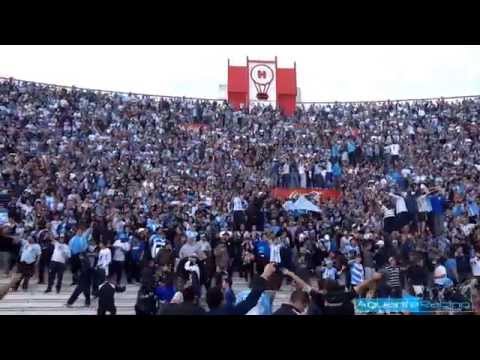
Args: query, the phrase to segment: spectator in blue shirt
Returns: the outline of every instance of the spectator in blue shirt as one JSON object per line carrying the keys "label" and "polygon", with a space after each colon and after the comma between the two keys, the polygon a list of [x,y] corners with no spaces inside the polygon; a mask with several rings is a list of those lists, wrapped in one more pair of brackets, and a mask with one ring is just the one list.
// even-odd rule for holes
{"label": "spectator in blue shirt", "polygon": [[445,209],[447,202],[444,196],[438,193],[429,196],[430,200],[432,209],[433,223],[433,235],[438,236],[442,234],[444,230],[444,215]]}
{"label": "spectator in blue shirt", "polygon": [[480,213],[480,209],[475,199],[469,199],[467,202],[467,208],[469,219],[471,223],[476,223],[477,220]]}
{"label": "spectator in blue shirt", "polygon": [[269,261],[270,259],[270,245],[268,241],[263,238],[263,236],[258,238],[254,241],[254,243],[255,259],[257,267],[257,271],[260,275],[262,273],[265,266]]}
{"label": "spectator in blue shirt", "polygon": [[80,225],[77,229],[76,234],[70,239],[69,244],[71,255],[70,261],[72,274],[73,285],[77,283],[77,276],[81,266],[80,262],[79,255],[87,251],[88,247],[88,243],[89,237],[91,233],[91,228],[85,230],[84,226]]}
{"label": "spectator in blue shirt", "polygon": [[229,277],[224,277],[223,279],[222,286],[224,293],[225,304],[228,306],[234,306],[236,302],[236,297],[233,290],[232,289],[232,279]]}
{"label": "spectator in blue shirt", "polygon": [[454,251],[451,251],[449,257],[445,260],[444,265],[447,271],[447,277],[451,280],[452,280],[454,284],[458,284],[459,280],[457,268],[457,264]]}
{"label": "spectator in blue shirt", "polygon": [[176,292],[177,291],[174,285],[173,276],[169,274],[165,274],[163,279],[161,279],[157,287],[156,287],[154,292],[158,300],[163,303],[170,303]]}
{"label": "spectator in blue shirt", "polygon": [[354,141],[353,140],[349,140],[347,143],[347,149],[349,160],[350,165],[355,166],[356,164],[356,145]]}

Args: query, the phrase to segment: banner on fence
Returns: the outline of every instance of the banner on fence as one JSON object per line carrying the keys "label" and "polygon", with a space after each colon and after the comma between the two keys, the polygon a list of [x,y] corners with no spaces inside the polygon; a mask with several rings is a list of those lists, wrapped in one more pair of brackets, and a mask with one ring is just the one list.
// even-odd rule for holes
{"label": "banner on fence", "polygon": [[337,201],[341,198],[341,194],[339,191],[331,189],[309,188],[274,188],[271,193],[273,197],[281,200],[285,200],[289,199],[296,198],[301,195],[308,196],[310,195],[317,199],[321,201],[326,199],[326,201],[331,200]]}

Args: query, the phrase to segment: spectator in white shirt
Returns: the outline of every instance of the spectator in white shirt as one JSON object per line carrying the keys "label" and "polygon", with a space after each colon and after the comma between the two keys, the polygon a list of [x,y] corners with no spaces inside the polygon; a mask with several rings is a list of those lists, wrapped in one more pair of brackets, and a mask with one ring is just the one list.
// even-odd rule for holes
{"label": "spectator in white shirt", "polygon": [[182,260],[183,258],[190,257],[198,257],[200,253],[200,247],[198,243],[197,244],[194,238],[187,238],[187,242],[181,246],[179,253],[179,260]]}
{"label": "spectator in white shirt", "polygon": [[381,203],[379,203],[383,213],[384,231],[385,233],[389,234],[396,230],[396,225],[395,210],[394,206],[389,202],[391,201],[387,201],[385,204]]}
{"label": "spectator in white shirt", "polygon": [[400,148],[399,144],[395,143],[391,145],[390,146],[390,151],[393,165],[395,166],[399,159]]}
{"label": "spectator in white shirt", "polygon": [[303,160],[301,160],[298,165],[298,171],[300,178],[300,187],[302,188],[306,188],[307,186],[307,181],[305,165]]}
{"label": "spectator in white shirt", "polygon": [[110,249],[104,244],[106,243],[101,242],[100,245],[100,250],[98,255],[97,268],[98,269],[103,269],[105,272],[105,276],[109,277],[109,267],[112,260],[112,257]]}
{"label": "spectator in white shirt", "polygon": [[281,183],[283,188],[288,188],[288,187],[290,183],[290,165],[288,161],[285,161],[282,167],[281,174],[281,178],[282,182]]}
{"label": "spectator in white shirt", "polygon": [[210,256],[212,249],[210,244],[208,240],[207,239],[205,234],[201,234],[200,236],[200,240],[198,242],[199,249],[206,257]]}
{"label": "spectator in white shirt", "polygon": [[433,188],[430,192],[424,184],[420,184],[420,189],[422,193],[417,199],[418,210],[419,212],[419,229],[421,233],[424,233],[429,214],[432,210],[431,201],[430,203],[429,195],[430,195],[438,190]]}
{"label": "spectator in white shirt", "polygon": [[38,260],[41,253],[41,249],[39,245],[34,242],[33,236],[29,236],[28,240],[22,240],[21,243],[22,243],[20,261],[18,264],[18,271],[21,275],[21,276],[17,283],[13,287],[15,292],[23,281],[22,289],[26,291],[28,288],[29,279],[32,277],[35,271],[35,265]]}
{"label": "spectator in white shirt", "polygon": [[479,281],[480,281],[480,252],[477,251],[473,257],[470,260],[471,267],[473,276]]}
{"label": "spectator in white shirt", "polygon": [[54,214],[54,221],[53,219],[50,223],[50,231],[52,234],[54,238],[58,238],[59,235],[57,231],[58,227],[59,226],[61,222],[59,219],[59,214],[60,213],[56,212]]}
{"label": "spectator in white shirt", "polygon": [[395,210],[396,214],[395,225],[395,230],[401,230],[403,226],[407,225],[409,220],[408,213],[408,209],[407,209],[405,200],[403,196],[392,193],[388,193],[388,194],[391,198],[395,200]]}
{"label": "spectator in white shirt", "polygon": [[126,257],[126,253],[130,250],[130,245],[129,241],[124,241],[117,239],[113,244],[113,254],[112,267],[112,271],[116,276],[116,284],[119,285],[121,284],[122,274],[124,270]]}
{"label": "spectator in white shirt", "polygon": [[53,241],[54,248],[53,253],[51,258],[49,274],[48,281],[48,286],[44,293],[51,293],[55,278],[57,278],[56,291],[58,293],[60,293],[62,285],[63,275],[66,267],[66,263],[69,258],[71,254],[69,246],[65,242],[65,235],[61,235],[58,240]]}
{"label": "spectator in white shirt", "polygon": [[239,231],[240,229],[241,224],[245,224],[246,221],[245,212],[246,209],[248,204],[246,202],[240,195],[238,195],[234,197],[232,201],[233,205],[233,219],[234,223],[233,230],[235,231]]}
{"label": "spectator in white shirt", "polygon": [[281,262],[281,257],[280,253],[281,245],[280,238],[275,238],[273,242],[270,245],[270,262],[273,263],[280,264]]}

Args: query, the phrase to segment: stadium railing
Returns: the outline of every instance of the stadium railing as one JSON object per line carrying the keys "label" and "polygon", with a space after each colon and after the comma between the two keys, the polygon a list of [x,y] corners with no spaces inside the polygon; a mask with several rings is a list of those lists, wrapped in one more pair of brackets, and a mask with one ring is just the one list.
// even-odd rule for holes
{"label": "stadium railing", "polygon": [[[158,95],[121,91],[104,90],[55,84],[24,80],[14,78],[0,77],[0,82],[3,82],[12,80],[19,83],[29,83],[46,87],[59,89],[76,90],[86,92],[98,92],[108,94],[126,95],[140,97],[148,97],[160,100],[163,99],[211,101],[223,102],[227,99],[221,98],[214,98],[192,97],[180,96]],[[462,96],[439,97],[421,98],[397,99],[372,100],[364,101],[307,101],[297,102],[297,106],[323,105],[346,104],[376,104],[395,103],[439,101],[442,100],[447,102],[454,101],[476,99],[480,99],[480,95],[466,95]]]}

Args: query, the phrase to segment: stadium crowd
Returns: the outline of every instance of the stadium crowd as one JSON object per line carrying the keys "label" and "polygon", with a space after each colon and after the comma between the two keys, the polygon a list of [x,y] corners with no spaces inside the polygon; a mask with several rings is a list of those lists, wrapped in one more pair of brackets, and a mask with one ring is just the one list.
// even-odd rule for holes
{"label": "stadium crowd", "polygon": [[[5,212],[0,246],[7,258],[6,273],[18,272],[11,284],[12,291],[27,289],[35,273],[39,284],[45,284],[45,292],[60,291],[66,269],[72,272],[75,287],[67,305],[71,306],[82,292],[90,306],[90,293],[101,298],[105,283],[120,291],[133,282],[141,284],[135,309],[138,314],[247,314],[260,302],[263,315],[268,313],[274,292],[289,283],[293,288],[289,304],[283,304],[275,314],[353,314],[353,297],[396,298],[409,297],[465,299],[465,288],[474,293],[480,276],[479,178],[480,166],[479,118],[480,98],[452,102],[442,99],[416,102],[344,103],[300,106],[291,118],[268,106],[236,111],[225,102],[144,96],[67,88],[6,79],[0,81],[0,168]],[[337,200],[307,195],[307,199],[320,207],[320,212],[290,211],[270,192],[274,187],[328,189],[338,190],[342,196]],[[236,273],[251,282],[251,291],[241,296],[232,291],[232,278]],[[109,301],[99,313],[115,312]]]}

